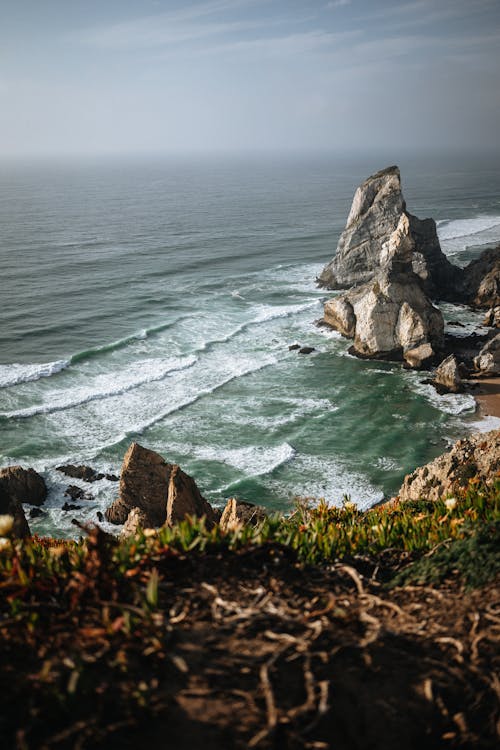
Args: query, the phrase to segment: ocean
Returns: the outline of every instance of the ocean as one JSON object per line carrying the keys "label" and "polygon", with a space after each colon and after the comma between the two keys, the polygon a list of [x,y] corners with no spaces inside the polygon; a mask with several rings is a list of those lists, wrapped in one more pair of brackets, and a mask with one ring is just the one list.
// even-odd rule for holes
{"label": "ocean", "polygon": [[[314,278],[333,254],[358,183],[390,162],[380,157],[263,156],[112,159],[22,162],[4,161],[0,166],[0,467],[19,463],[42,472],[50,489],[44,516],[30,521],[33,533],[74,536],[71,519],[95,520],[117,494],[117,484],[103,480],[87,486],[54,470],[61,463],[86,463],[102,471],[118,473],[125,451],[133,440],[157,451],[192,475],[209,501],[220,506],[232,495],[261,504],[270,510],[291,511],[298,496],[340,504],[347,494],[363,509],[396,491],[406,473],[442,452],[452,442],[469,431],[496,426],[498,421],[479,418],[471,395],[438,395],[418,373],[405,371],[397,364],[357,360],[347,353],[349,343],[337,334],[314,326],[330,293],[317,289]],[[436,219],[443,249],[454,262],[463,264],[500,240],[500,159],[456,156],[398,160],[409,211]],[[459,306],[443,305],[444,319],[464,321],[466,333],[480,326],[483,315]],[[94,496],[74,512],[62,511],[67,484],[80,484]],[[317,349],[307,356],[288,349],[295,343]]]}

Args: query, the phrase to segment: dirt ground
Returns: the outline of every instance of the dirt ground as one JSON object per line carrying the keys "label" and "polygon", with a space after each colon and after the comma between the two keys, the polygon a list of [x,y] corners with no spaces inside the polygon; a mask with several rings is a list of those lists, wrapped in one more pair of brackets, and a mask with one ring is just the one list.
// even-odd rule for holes
{"label": "dirt ground", "polygon": [[[383,582],[386,575],[384,556],[375,564],[359,559],[325,568],[298,565],[291,550],[273,544],[240,552],[166,559],[158,567],[159,614],[154,614],[148,630],[131,632],[125,638],[112,621],[113,639],[91,624],[96,601],[72,615],[74,627],[69,631],[65,611],[39,621],[36,634],[9,632],[8,662],[0,666],[1,709],[0,730],[12,748],[161,748],[217,750],[236,748],[363,750],[407,750],[427,748],[497,748],[499,737],[500,590],[496,583],[468,593],[454,580],[438,587],[410,586],[388,590]],[[88,664],[92,690],[81,685],[73,704],[58,703],[54,687],[70,684],[72,669],[78,664]],[[135,689],[142,698],[131,710],[129,698]],[[387,552],[387,568],[402,562]]]}

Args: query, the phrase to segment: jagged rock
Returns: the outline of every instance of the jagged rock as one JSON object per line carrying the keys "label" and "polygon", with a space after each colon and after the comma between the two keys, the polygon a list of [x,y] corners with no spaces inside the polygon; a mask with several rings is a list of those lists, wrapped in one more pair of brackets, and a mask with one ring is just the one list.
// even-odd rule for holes
{"label": "jagged rock", "polygon": [[410,367],[422,367],[444,344],[444,324],[441,312],[434,307],[422,288],[421,281],[412,270],[412,254],[414,243],[411,235],[409,218],[402,214],[396,228],[385,244],[380,259],[380,267],[376,276],[370,281],[326,302],[324,308],[324,321],[346,336],[354,339],[353,353],[363,357],[400,360],[404,359]]}
{"label": "jagged rock", "polygon": [[464,288],[465,300],[476,307],[485,308],[492,308],[500,305],[500,245],[496,248],[483,251],[479,258],[471,262],[464,270]]}
{"label": "jagged rock", "polygon": [[442,361],[436,370],[434,377],[434,384],[439,392],[450,392],[457,393],[462,391],[463,387],[459,364],[455,355],[452,354]]}
{"label": "jagged rock", "polygon": [[166,462],[158,453],[142,447],[137,443],[133,443],[125,455],[122,467],[120,483],[120,496],[105,512],[106,519],[112,523],[118,524],[125,523],[132,508],[138,508],[147,518],[147,527],[158,527],[166,523],[172,524],[184,519],[186,515],[206,516],[209,528],[216,520],[216,514],[209,504],[201,495],[193,479],[183,472],[178,466]]}
{"label": "jagged rock", "polygon": [[67,511],[80,510],[81,506],[76,505],[65,502],[62,507],[62,511]]}
{"label": "jagged rock", "polygon": [[433,298],[456,300],[463,273],[461,269],[452,265],[441,251],[435,223],[432,219],[421,220],[406,211],[406,205],[401,190],[400,173],[398,167],[392,166],[368,178],[356,191],[345,228],[339,240],[336,255],[324,268],[318,279],[320,285],[329,289],[341,289],[369,282],[379,271],[390,253],[389,243],[402,218],[407,219],[412,246],[410,260],[414,272],[422,281],[425,292]]}
{"label": "jagged rock", "polygon": [[314,352],[317,350],[313,347],[307,346],[299,349],[298,353],[304,355],[306,355]]}
{"label": "jagged rock", "polygon": [[267,516],[264,509],[251,503],[233,498],[229,499],[223,511],[219,524],[223,531],[230,531],[235,529],[242,525],[250,525],[254,526],[265,519]]}
{"label": "jagged rock", "polygon": [[466,486],[471,478],[476,477],[488,484],[497,480],[497,473],[500,469],[500,430],[495,430],[488,433],[475,435],[459,441],[450,450],[426,465],[406,476],[403,484],[398,493],[400,501],[417,500],[421,498],[433,501],[453,493],[457,488]]}
{"label": "jagged rock", "polygon": [[489,309],[486,314],[483,323],[484,326],[491,327],[500,328],[500,306],[496,306]]}
{"label": "jagged rock", "polygon": [[167,524],[172,525],[184,519],[187,515],[199,517],[205,516],[207,527],[210,528],[215,524],[218,519],[211,505],[202,497],[194,480],[182,471],[179,466],[174,466],[171,471],[168,489],[167,514],[166,520]]}
{"label": "jagged rock", "polygon": [[500,374],[500,333],[489,340],[474,359],[475,370],[484,375],[496,375]]}
{"label": "jagged rock", "polygon": [[130,513],[129,513],[120,535],[121,538],[126,538],[134,535],[141,529],[148,528],[148,517],[140,508],[136,507],[131,509]]}
{"label": "jagged rock", "polygon": [[47,495],[47,488],[44,480],[36,471],[31,468],[27,469],[16,465],[0,470],[0,492],[22,503],[39,506],[43,504]]}
{"label": "jagged rock", "polygon": [[77,500],[81,500],[90,501],[94,499],[90,494],[86,492],[81,488],[75,485],[69,485],[66,489],[64,495],[69,497],[73,501]]}
{"label": "jagged rock", "polygon": [[72,478],[82,479],[84,481],[89,482],[93,482],[103,478],[104,474],[98,474],[92,467],[84,465],[75,465],[69,464],[56,467],[57,470]]}
{"label": "jagged rock", "polygon": [[30,519],[33,519],[38,517],[42,517],[46,515],[45,511],[38,507],[33,507],[30,509],[30,513],[29,515]]}
{"label": "jagged rock", "polygon": [[165,524],[169,480],[173,465],[168,463],[157,453],[151,450],[144,448],[137,443],[132,443],[124,456],[119,487],[120,491],[119,497],[105,512],[105,518],[113,524],[124,524],[131,510],[136,507],[143,511],[148,519],[148,526],[156,527]]}
{"label": "jagged rock", "polygon": [[289,351],[295,351],[301,349],[300,344],[293,344],[288,347]]}

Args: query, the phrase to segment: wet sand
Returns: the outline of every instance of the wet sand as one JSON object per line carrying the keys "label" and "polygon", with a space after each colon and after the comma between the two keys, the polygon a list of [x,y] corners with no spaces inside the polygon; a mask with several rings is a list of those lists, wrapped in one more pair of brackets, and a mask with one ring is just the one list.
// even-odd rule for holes
{"label": "wet sand", "polygon": [[474,396],[479,405],[481,413],[486,416],[491,416],[500,417],[500,377],[493,378],[484,378],[476,381],[480,388],[474,393]]}

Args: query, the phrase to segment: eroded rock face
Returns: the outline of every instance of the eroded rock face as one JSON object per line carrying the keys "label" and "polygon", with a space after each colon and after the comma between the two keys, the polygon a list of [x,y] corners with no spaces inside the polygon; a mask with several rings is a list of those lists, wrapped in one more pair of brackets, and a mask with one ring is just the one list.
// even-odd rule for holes
{"label": "eroded rock face", "polygon": [[489,249],[484,251],[479,258],[471,262],[464,270],[464,294],[467,302],[477,307],[484,308],[492,308],[500,305],[500,245],[495,249]]}
{"label": "eroded rock face", "polygon": [[500,328],[500,306],[496,306],[489,309],[486,314],[483,323],[484,326],[491,327]]}
{"label": "eroded rock face", "polygon": [[170,474],[167,505],[166,522],[171,525],[183,520],[187,515],[199,517],[205,516],[207,527],[211,528],[217,520],[217,516],[211,506],[201,495],[195,482],[191,477],[181,470],[179,466],[174,466]]}
{"label": "eroded rock face", "polygon": [[409,260],[415,274],[421,278],[425,292],[433,298],[456,299],[463,272],[451,264],[441,250],[435,224],[432,219],[421,220],[406,211],[406,205],[402,194],[399,168],[393,165],[368,178],[356,191],[345,228],[339,240],[336,255],[324,268],[318,279],[320,285],[329,289],[343,289],[369,282],[387,261],[392,237],[403,216],[407,221],[411,248]]}
{"label": "eroded rock face", "polygon": [[500,375],[500,333],[493,338],[489,340],[474,359],[475,370],[484,375]]}
{"label": "eroded rock face", "polygon": [[228,501],[223,511],[220,521],[220,526],[223,531],[230,531],[235,529],[242,525],[250,525],[254,526],[265,519],[267,516],[263,508],[247,502],[231,498]]}
{"label": "eroded rock face", "polygon": [[143,447],[134,442],[125,455],[120,478],[120,496],[105,512],[106,519],[112,523],[119,524],[126,522],[132,510],[136,511],[134,518],[140,511],[143,527],[159,527],[166,523],[173,524],[183,519],[188,515],[200,517],[205,516],[209,527],[218,519],[211,506],[201,495],[194,480],[182,471],[179,466],[167,462],[156,452]]}
{"label": "eroded rock face", "polygon": [[434,384],[438,387],[438,391],[458,393],[462,391],[463,389],[462,379],[460,373],[458,359],[453,354],[444,359],[436,370],[434,377]]}
{"label": "eroded rock face", "polygon": [[457,488],[467,486],[470,479],[477,476],[482,481],[490,483],[496,480],[496,475],[500,468],[500,430],[495,430],[488,433],[475,435],[458,441],[450,451],[440,456],[433,461],[406,476],[403,484],[398,494],[401,501],[422,499],[435,500],[451,495]]}

